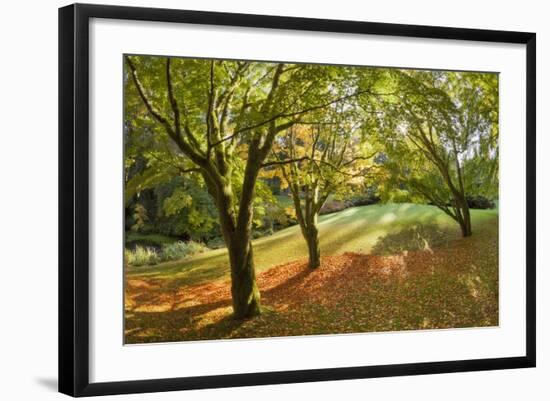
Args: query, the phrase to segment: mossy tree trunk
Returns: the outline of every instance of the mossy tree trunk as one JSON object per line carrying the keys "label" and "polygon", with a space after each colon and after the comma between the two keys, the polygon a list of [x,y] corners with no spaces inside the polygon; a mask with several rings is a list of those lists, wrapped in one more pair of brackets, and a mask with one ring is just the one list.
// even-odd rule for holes
{"label": "mossy tree trunk", "polygon": [[[216,202],[222,232],[228,252],[231,271],[231,285],[233,312],[234,317],[238,319],[250,318],[260,313],[260,293],[256,283],[255,271],[251,238],[251,224],[247,224],[243,227],[238,227],[238,216],[235,212],[233,191],[230,183],[218,186],[207,180],[209,190]],[[241,206],[252,212],[252,206],[245,201]],[[253,199],[253,193],[249,196]]]}
{"label": "mossy tree trunk", "polygon": [[234,317],[238,319],[248,318],[260,314],[260,293],[256,283],[255,270],[252,245],[249,239],[241,238],[233,245],[229,251],[231,262],[231,288]]}

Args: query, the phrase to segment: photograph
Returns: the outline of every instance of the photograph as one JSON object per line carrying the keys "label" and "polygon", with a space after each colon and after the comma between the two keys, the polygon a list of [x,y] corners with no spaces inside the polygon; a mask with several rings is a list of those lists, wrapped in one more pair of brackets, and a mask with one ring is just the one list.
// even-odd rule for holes
{"label": "photograph", "polygon": [[124,332],[124,344],[400,331],[492,327],[499,326],[499,77],[497,72],[413,69],[390,66],[357,66],[127,54],[123,56],[124,214]]}

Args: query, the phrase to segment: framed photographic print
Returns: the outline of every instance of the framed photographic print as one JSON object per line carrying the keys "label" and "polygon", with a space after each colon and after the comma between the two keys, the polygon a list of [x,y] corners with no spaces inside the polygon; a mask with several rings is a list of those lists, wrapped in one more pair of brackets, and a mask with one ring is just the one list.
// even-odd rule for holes
{"label": "framed photographic print", "polygon": [[82,396],[533,367],[535,360],[535,33],[530,33],[222,13],[77,4],[59,9],[59,391],[74,396]]}

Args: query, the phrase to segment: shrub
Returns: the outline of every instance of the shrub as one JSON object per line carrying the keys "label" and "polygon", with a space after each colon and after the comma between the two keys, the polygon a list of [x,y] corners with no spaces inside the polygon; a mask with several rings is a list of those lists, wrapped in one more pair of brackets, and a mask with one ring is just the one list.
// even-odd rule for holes
{"label": "shrub", "polygon": [[126,248],[133,249],[137,246],[140,246],[146,248],[151,248],[160,251],[163,245],[171,243],[176,241],[178,239],[160,234],[145,234],[133,232],[130,231],[126,233],[125,239],[126,243]]}
{"label": "shrub", "polygon": [[209,249],[202,244],[192,241],[187,242],[179,241],[173,243],[169,244],[163,246],[160,256],[162,261],[168,261],[181,259],[185,257],[204,252]]}
{"label": "shrub", "polygon": [[144,247],[137,245],[133,250],[125,249],[125,258],[128,265],[134,266],[155,265],[161,262],[176,260],[199,253],[206,251],[207,247],[199,243],[191,241],[187,242],[178,241],[170,244],[163,245],[160,251],[150,247]]}
{"label": "shrub", "polygon": [[320,211],[320,215],[328,214],[340,211],[348,208],[352,206],[351,202],[347,201],[332,200],[328,200],[323,206]]}
{"label": "shrub", "polygon": [[350,199],[350,203],[354,206],[364,206],[371,205],[379,203],[381,199],[378,196],[374,195],[356,195],[358,196],[354,196]]}
{"label": "shrub", "polygon": [[149,265],[153,265],[159,263],[160,258],[156,250],[148,247],[144,247],[137,245],[134,250],[125,249],[125,255],[128,265],[137,266]]}
{"label": "shrub", "polygon": [[483,196],[467,196],[467,201],[469,208],[474,209],[491,209],[495,208],[495,203],[491,200]]}
{"label": "shrub", "polygon": [[264,229],[258,229],[253,231],[252,233],[252,237],[253,239],[257,239],[263,237],[272,235],[274,232],[274,231],[273,227],[268,227]]}
{"label": "shrub", "polygon": [[217,249],[221,248],[225,246],[225,243],[222,237],[216,237],[209,239],[207,243],[207,247],[211,249]]}
{"label": "shrub", "polygon": [[351,207],[371,205],[379,203],[381,199],[377,195],[373,195],[359,194],[345,200],[330,200],[325,203],[321,209],[320,212],[321,215],[328,214],[341,211]]}

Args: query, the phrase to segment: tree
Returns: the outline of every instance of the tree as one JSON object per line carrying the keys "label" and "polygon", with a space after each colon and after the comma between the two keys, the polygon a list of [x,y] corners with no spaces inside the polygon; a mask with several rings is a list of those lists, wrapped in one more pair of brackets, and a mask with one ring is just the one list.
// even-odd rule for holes
{"label": "tree", "polygon": [[351,191],[351,187],[361,185],[373,167],[372,159],[378,152],[372,150],[370,144],[361,137],[358,123],[353,121],[351,113],[343,111],[350,106],[346,104],[336,104],[328,110],[323,110],[323,115],[311,116],[319,121],[303,123],[289,128],[286,135],[279,138],[272,153],[274,161],[266,164],[275,167],[270,173],[280,173],[292,196],[297,220],[308,248],[308,267],[315,268],[320,266],[320,257],[318,217],[322,207],[331,194],[343,195]]}
{"label": "tree", "polygon": [[395,96],[377,102],[383,113],[379,118],[380,140],[384,142],[389,158],[385,165],[390,169],[394,185],[411,190],[442,210],[459,224],[464,238],[472,234],[471,220],[467,197],[476,188],[491,192],[498,187],[498,76],[493,74],[434,71],[415,71],[395,70],[393,74],[394,84],[398,90]]}
{"label": "tree", "polygon": [[161,160],[173,162],[182,173],[199,173],[216,206],[223,237],[228,250],[231,272],[233,310],[235,318],[248,318],[260,313],[260,294],[256,284],[251,234],[256,183],[258,176],[278,134],[298,123],[303,115],[349,97],[356,96],[355,92],[341,92],[335,80],[334,67],[315,65],[292,65],[238,61],[226,61],[137,56],[125,56],[126,79],[134,85],[127,85],[127,102],[132,103],[139,99],[147,111],[147,123],[152,125],[155,134],[154,141],[162,144]]}

